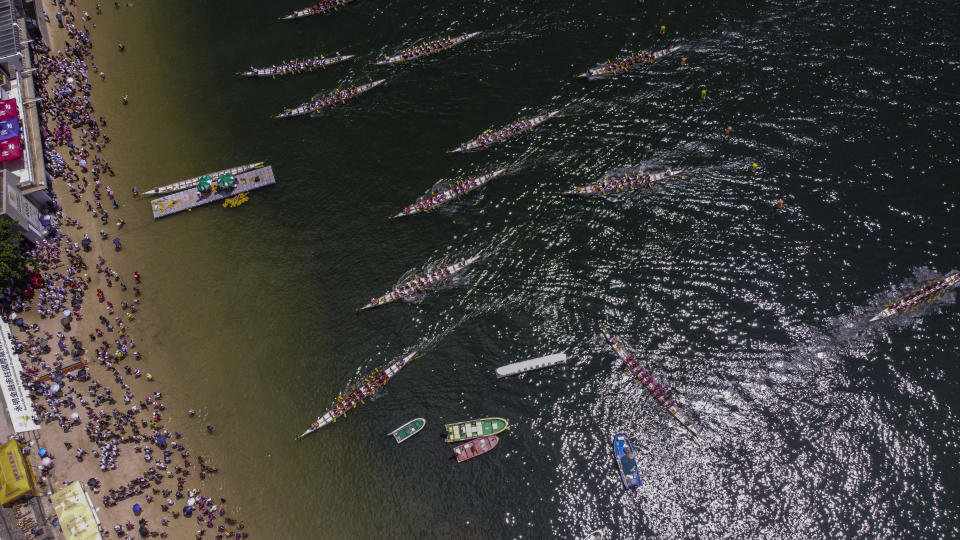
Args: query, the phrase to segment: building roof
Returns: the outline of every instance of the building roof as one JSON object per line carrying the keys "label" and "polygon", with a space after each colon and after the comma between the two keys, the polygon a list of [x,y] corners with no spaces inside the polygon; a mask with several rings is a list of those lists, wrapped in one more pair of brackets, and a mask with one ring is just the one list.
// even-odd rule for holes
{"label": "building roof", "polygon": [[20,50],[20,41],[19,30],[14,24],[16,16],[11,0],[0,0],[0,61],[4,60],[16,55]]}

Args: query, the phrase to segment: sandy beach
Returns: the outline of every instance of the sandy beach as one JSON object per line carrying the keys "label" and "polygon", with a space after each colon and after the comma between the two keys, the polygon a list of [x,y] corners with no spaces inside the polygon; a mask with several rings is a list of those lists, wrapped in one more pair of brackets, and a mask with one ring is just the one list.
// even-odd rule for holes
{"label": "sandy beach", "polygon": [[[37,84],[44,83],[47,97],[55,93],[70,96],[45,102],[44,112],[50,139],[65,162],[65,174],[52,184],[61,210],[61,237],[38,246],[34,265],[43,283],[31,300],[32,309],[19,314],[26,326],[14,330],[14,338],[24,347],[19,357],[34,379],[55,375],[30,386],[41,429],[32,448],[33,460],[41,447],[54,462],[37,474],[44,497],[77,480],[90,490],[105,537],[135,537],[146,532],[160,537],[181,538],[197,537],[242,538],[248,535],[242,522],[232,512],[226,493],[205,494],[204,485],[208,475],[218,474],[215,456],[193,455],[181,433],[183,424],[198,421],[187,410],[167,411],[162,392],[176,381],[153,377],[149,369],[163,360],[163,354],[140,354],[151,347],[139,330],[142,316],[150,317],[150,278],[138,274],[136,262],[123,251],[123,213],[134,208],[144,213],[146,201],[135,201],[123,180],[123,169],[114,171],[109,162],[126,152],[122,144],[108,139],[110,117],[97,106],[97,90],[110,83],[105,73],[102,77],[83,42],[97,42],[97,4],[87,2],[77,6],[58,7],[45,3],[53,50],[33,52],[39,66]],[[84,369],[61,373],[81,359],[87,364]],[[66,307],[72,311],[68,330],[60,312]],[[60,28],[53,17],[60,8],[65,26]],[[80,248],[85,235],[90,237],[90,249]],[[83,71],[90,86],[85,88]]]}

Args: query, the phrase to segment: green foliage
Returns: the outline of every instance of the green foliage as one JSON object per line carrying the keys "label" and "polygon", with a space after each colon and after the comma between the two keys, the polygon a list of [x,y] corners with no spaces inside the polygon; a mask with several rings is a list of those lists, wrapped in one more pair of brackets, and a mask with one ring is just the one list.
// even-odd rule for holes
{"label": "green foliage", "polygon": [[26,274],[26,268],[22,248],[23,237],[17,225],[9,219],[0,218],[0,284],[7,284],[11,278],[17,282],[23,280]]}

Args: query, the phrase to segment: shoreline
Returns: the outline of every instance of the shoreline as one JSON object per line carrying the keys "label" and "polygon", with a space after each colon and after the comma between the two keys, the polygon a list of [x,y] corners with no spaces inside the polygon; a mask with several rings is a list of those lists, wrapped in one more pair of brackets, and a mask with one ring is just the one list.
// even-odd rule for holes
{"label": "shoreline", "polygon": [[[130,270],[136,264],[119,250],[109,250],[112,241],[96,238],[97,229],[107,230],[110,237],[119,231],[110,218],[103,223],[83,207],[95,202],[93,177],[79,169],[79,162],[66,145],[55,148],[78,175],[72,183],[58,175],[53,187],[60,209],[62,239],[48,241],[40,268],[48,284],[62,285],[54,272],[59,272],[68,290],[79,290],[82,300],[69,330],[64,333],[55,315],[46,318],[35,308],[20,314],[28,325],[38,325],[30,333],[18,330],[13,335],[27,348],[19,356],[26,369],[42,372],[44,362],[54,363],[55,342],[71,342],[64,352],[81,344],[87,368],[61,377],[61,388],[49,398],[31,392],[41,428],[36,434],[37,448],[44,447],[54,459],[54,466],[37,479],[43,497],[73,481],[99,480],[101,486],[90,493],[106,538],[118,523],[124,536],[137,533],[128,525],[143,518],[149,531],[174,538],[199,537],[209,533],[218,538],[248,536],[241,523],[225,512],[225,499],[202,501],[205,475],[218,471],[215,466],[183,448],[178,430],[192,419],[184,412],[166,417],[160,382],[147,381],[151,355],[145,354],[141,362],[133,334],[138,334],[140,301],[149,306],[149,295],[139,295]],[[91,134],[88,159],[108,157],[123,151]],[[91,120],[99,116],[95,91],[105,83],[97,79],[90,57],[84,54],[90,86]],[[66,28],[59,28],[53,18],[46,24],[52,45],[70,39]],[[97,13],[91,13],[92,21],[81,21],[82,6],[73,7],[76,27],[95,26],[90,31],[91,40],[96,38]],[[195,525],[191,519],[179,515],[189,499],[194,499],[195,511],[208,517]],[[49,334],[50,353],[42,353],[29,342]],[[45,104],[42,120],[52,137],[58,128]],[[72,246],[86,233],[92,237],[92,248],[88,253]],[[113,170],[102,167],[103,191],[113,180]],[[104,507],[103,495],[113,490],[120,501]],[[158,350],[145,335],[138,335],[141,349]],[[134,201],[115,193],[121,212]],[[37,80],[46,82],[48,94],[58,83],[41,75]],[[100,200],[106,212],[111,201],[101,192]],[[130,510],[137,503],[143,511],[136,517]],[[96,300],[96,290],[103,290],[103,302]],[[48,53],[53,58],[62,48],[54,48]],[[72,129],[71,140],[76,144],[77,129]],[[36,65],[41,63],[40,54],[34,51]],[[99,453],[106,470],[96,460]],[[91,380],[82,380],[86,370]],[[86,452],[77,459],[79,448]],[[65,24],[72,17],[64,13]],[[36,307],[36,295],[29,304]],[[109,117],[103,129],[109,130]]]}

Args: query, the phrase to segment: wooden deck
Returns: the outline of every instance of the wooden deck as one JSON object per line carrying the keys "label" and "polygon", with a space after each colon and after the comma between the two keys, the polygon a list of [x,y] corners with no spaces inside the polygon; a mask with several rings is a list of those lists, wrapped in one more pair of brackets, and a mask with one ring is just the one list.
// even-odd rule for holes
{"label": "wooden deck", "polygon": [[234,188],[226,191],[216,191],[203,195],[193,188],[152,200],[151,207],[155,219],[190,210],[201,206],[220,201],[238,194],[274,184],[276,180],[271,166],[267,166],[236,175],[238,182]]}

